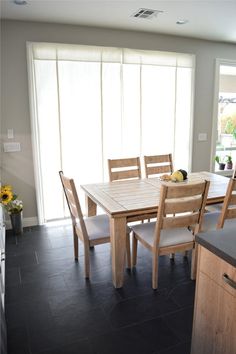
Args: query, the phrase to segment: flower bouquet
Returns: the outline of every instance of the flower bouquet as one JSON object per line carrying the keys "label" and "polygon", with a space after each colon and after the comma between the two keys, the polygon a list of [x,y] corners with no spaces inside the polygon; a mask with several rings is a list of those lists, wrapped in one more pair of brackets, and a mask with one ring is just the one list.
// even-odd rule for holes
{"label": "flower bouquet", "polygon": [[5,185],[1,187],[0,194],[0,203],[1,203],[3,207],[10,216],[12,225],[13,233],[16,234],[20,234],[23,232],[22,223],[22,217],[23,203],[21,200],[17,199],[17,195],[13,193],[12,187],[9,185]]}

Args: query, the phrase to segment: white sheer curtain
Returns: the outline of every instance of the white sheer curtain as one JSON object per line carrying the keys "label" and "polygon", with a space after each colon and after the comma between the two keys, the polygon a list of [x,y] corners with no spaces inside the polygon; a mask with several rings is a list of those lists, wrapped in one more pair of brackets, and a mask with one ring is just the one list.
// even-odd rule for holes
{"label": "white sheer curtain", "polygon": [[75,178],[77,185],[108,180],[107,165],[107,158],[141,156],[147,154],[172,153],[175,167],[189,170],[190,163],[192,95],[194,60],[193,55],[114,48],[40,43],[30,43],[28,47],[31,89],[33,87],[32,103],[34,138],[36,167],[36,173],[39,179],[41,218],[42,222],[63,217],[67,214],[59,178],[58,171],[63,169],[66,174]]}

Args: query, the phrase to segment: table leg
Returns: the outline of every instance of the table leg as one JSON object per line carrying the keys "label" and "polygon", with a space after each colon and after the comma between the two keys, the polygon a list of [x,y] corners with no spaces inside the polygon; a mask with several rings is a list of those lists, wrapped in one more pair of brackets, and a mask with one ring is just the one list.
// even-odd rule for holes
{"label": "table leg", "polygon": [[112,271],[113,283],[116,288],[121,288],[123,285],[124,269],[125,265],[126,249],[126,218],[124,217],[115,218],[111,217],[110,220],[110,231],[111,239],[112,261]]}
{"label": "table leg", "polygon": [[88,217],[91,216],[95,216],[97,213],[97,205],[93,200],[89,198],[90,197],[86,195],[85,198],[86,196],[85,202],[86,208],[86,212]]}

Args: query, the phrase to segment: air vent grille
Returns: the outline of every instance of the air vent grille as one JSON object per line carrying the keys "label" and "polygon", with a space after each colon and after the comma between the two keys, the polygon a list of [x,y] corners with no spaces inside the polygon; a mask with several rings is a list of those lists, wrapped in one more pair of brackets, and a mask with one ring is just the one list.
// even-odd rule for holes
{"label": "air vent grille", "polygon": [[141,8],[133,14],[132,15],[131,17],[138,18],[146,19],[150,19],[156,16],[160,13],[162,13],[164,12],[160,10],[156,10],[150,9]]}

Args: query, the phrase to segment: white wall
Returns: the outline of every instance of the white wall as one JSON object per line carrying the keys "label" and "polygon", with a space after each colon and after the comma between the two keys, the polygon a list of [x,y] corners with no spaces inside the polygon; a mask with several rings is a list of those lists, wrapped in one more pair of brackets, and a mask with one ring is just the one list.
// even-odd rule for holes
{"label": "white wall", "polygon": [[[194,116],[193,159],[192,171],[209,170],[210,166],[210,154],[212,123],[212,114],[215,62],[215,58],[220,58],[236,60],[236,44],[227,44],[193,39],[139,32],[116,30],[55,24],[14,21],[1,21],[2,31],[1,51],[2,89],[2,103],[1,107],[2,127],[2,141],[6,141],[7,128],[14,128],[15,140],[21,143],[22,152],[14,153],[2,153],[2,183],[11,183],[24,201],[24,217],[30,218],[37,216],[32,154],[27,75],[26,52],[26,41],[38,41],[110,46],[124,47],[140,49],[158,50],[191,53],[196,55],[196,70]],[[208,136],[208,142],[197,142],[197,136],[199,132],[206,132]]]}

